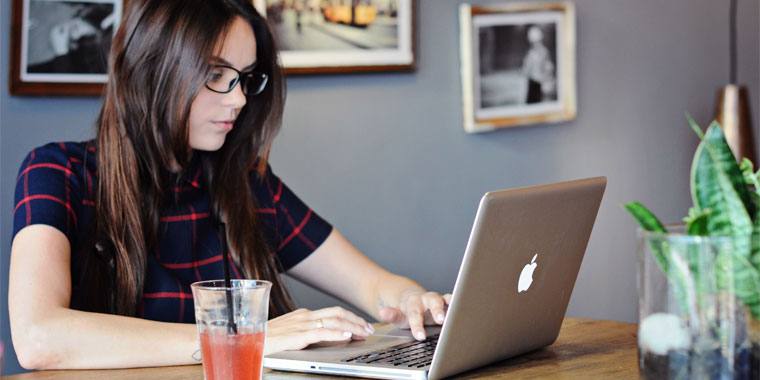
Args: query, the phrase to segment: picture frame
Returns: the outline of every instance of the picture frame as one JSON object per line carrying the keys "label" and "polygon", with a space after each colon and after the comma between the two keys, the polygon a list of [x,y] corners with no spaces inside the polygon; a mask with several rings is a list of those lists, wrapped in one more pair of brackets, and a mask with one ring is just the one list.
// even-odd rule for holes
{"label": "picture frame", "polygon": [[416,14],[417,0],[252,0],[253,4],[268,20],[280,52],[281,65],[286,74],[325,74],[396,71],[414,71],[416,67]]}
{"label": "picture frame", "polygon": [[506,3],[502,5],[474,6],[467,4],[460,5],[460,55],[463,102],[464,130],[469,133],[487,132],[501,128],[543,123],[555,123],[575,119],[577,112],[576,100],[575,57],[576,37],[574,4],[563,1],[546,3]]}
{"label": "picture frame", "polygon": [[27,95],[100,96],[107,78],[107,61],[111,41],[121,19],[125,0],[13,0],[12,7],[11,58],[10,92],[13,95]]}

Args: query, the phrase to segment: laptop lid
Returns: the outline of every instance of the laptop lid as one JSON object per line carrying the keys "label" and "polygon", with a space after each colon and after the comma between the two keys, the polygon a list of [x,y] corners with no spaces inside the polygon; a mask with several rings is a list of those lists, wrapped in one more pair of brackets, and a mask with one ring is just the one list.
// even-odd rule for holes
{"label": "laptop lid", "polygon": [[429,379],[441,378],[550,345],[557,339],[606,185],[606,178],[598,177],[567,182],[499,191],[486,193],[481,200],[462,264],[455,285],[452,299],[429,372]]}

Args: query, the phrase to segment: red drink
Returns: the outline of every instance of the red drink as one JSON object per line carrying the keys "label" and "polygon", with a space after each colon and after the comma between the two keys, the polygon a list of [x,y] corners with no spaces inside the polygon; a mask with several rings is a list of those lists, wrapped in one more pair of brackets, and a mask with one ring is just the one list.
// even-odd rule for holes
{"label": "red drink", "polygon": [[226,331],[207,331],[200,334],[201,346],[203,361],[203,367],[206,380],[261,380],[261,375],[265,333],[239,333],[235,335],[228,335]]}

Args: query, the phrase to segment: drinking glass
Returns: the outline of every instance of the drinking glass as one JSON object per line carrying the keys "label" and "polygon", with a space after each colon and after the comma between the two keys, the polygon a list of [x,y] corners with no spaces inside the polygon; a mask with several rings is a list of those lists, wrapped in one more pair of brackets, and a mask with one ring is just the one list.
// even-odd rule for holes
{"label": "drinking glass", "polygon": [[200,338],[204,374],[206,380],[258,380],[262,378],[262,364],[265,341],[271,283],[267,281],[255,280],[231,280],[231,286],[226,288],[224,280],[213,280],[193,283],[191,287],[194,299],[196,322]]}

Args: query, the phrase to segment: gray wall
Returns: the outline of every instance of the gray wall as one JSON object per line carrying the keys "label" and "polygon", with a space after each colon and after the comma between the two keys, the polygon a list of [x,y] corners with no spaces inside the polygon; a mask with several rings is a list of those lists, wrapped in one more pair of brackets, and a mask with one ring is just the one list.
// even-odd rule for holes
{"label": "gray wall", "polygon": [[[727,4],[711,0],[576,1],[578,28],[578,119],[564,124],[522,128],[471,136],[463,133],[459,74],[457,5],[460,1],[420,0],[418,70],[415,74],[395,74],[301,77],[290,79],[285,125],[273,152],[272,166],[301,197],[333,223],[369,256],[396,272],[414,277],[426,287],[443,291],[451,289],[479,198],[487,190],[599,175],[608,175],[609,184],[569,309],[569,315],[635,321],[637,304],[634,222],[619,208],[623,201],[641,199],[667,221],[678,221],[689,205],[688,170],[696,139],[683,120],[686,110],[703,123],[710,119],[716,89],[727,81]],[[10,1],[1,1],[2,27],[0,53],[0,144],[1,148],[0,211],[2,290],[7,286],[7,270],[11,239],[14,182],[18,165],[28,150],[49,141],[89,139],[99,105],[98,99],[32,98],[9,97],[7,83]],[[760,53],[758,0],[740,1],[740,81],[749,86],[756,119],[760,119]],[[303,306],[318,307],[335,302],[303,286],[292,284],[298,300]],[[7,292],[1,291],[2,340],[10,348],[6,303]],[[11,352],[5,362],[7,373],[20,370]]]}

